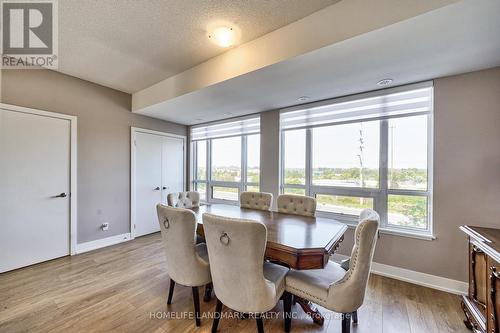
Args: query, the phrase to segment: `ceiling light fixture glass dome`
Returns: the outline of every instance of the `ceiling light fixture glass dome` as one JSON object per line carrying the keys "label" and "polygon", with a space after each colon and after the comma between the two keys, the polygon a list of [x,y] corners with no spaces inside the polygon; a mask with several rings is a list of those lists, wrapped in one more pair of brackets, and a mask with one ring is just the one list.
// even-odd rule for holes
{"label": "ceiling light fixture glass dome", "polygon": [[235,43],[236,38],[236,34],[233,28],[225,26],[220,26],[215,28],[210,32],[208,36],[210,40],[211,40],[216,44],[222,47],[229,47],[234,45]]}

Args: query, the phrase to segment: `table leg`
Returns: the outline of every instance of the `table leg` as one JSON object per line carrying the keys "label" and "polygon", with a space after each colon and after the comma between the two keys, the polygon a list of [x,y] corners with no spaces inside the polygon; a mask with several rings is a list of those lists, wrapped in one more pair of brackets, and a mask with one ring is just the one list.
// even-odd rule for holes
{"label": "table leg", "polygon": [[321,326],[324,324],[324,318],[314,304],[302,298],[295,296],[293,297],[296,301],[301,307],[306,314],[311,317],[314,323]]}

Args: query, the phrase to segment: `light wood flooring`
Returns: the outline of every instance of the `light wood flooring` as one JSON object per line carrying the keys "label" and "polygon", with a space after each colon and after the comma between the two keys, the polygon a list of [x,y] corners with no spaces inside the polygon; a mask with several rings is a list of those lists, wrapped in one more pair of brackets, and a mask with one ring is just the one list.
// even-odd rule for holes
{"label": "light wood flooring", "polygon": [[[180,313],[193,310],[191,289],[176,285],[172,306],[167,306],[168,278],[165,267],[160,234],[153,234],[126,243],[71,257],[62,258],[6,273],[0,274],[0,332],[157,332],[210,332],[212,319],[202,319],[202,326],[198,329],[192,319],[159,319],[153,317],[169,313]],[[426,332],[469,332],[462,323],[463,318],[458,296],[383,277],[371,275],[365,303],[359,311],[359,324],[352,327],[351,332]],[[340,320],[328,315],[328,311],[321,309],[328,317],[323,327],[317,326],[307,317],[292,321],[292,332],[340,332]],[[256,332],[255,320],[221,319],[218,332]],[[265,332],[283,332],[283,319],[265,319]],[[213,299],[210,303],[201,302],[201,311],[209,315],[216,305]],[[294,308],[298,316],[303,317],[302,311],[297,304]],[[275,310],[282,311],[282,303]]]}

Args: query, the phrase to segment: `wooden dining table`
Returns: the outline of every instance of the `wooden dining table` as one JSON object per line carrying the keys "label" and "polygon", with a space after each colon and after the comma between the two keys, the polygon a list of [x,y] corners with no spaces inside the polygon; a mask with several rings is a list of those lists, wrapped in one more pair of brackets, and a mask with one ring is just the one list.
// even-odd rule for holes
{"label": "wooden dining table", "polygon": [[[233,205],[221,204],[206,204],[192,209],[196,215],[198,236],[204,237],[202,215],[208,213],[226,217],[253,220],[261,222],[267,226],[267,240],[265,258],[270,261],[298,270],[311,269],[323,269],[328,262],[330,255],[333,254],[343,240],[347,226],[335,220],[321,217],[310,217],[267,211],[248,209]],[[297,297],[296,301],[311,318],[315,323],[323,325],[324,319],[314,305],[307,301]],[[211,289],[205,291],[211,294]]]}

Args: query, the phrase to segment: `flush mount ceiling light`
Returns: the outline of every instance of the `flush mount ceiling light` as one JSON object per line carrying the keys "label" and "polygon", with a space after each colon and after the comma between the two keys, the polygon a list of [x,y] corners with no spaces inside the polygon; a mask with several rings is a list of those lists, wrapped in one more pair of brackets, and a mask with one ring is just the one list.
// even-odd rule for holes
{"label": "flush mount ceiling light", "polygon": [[235,45],[236,41],[236,34],[235,30],[231,27],[225,26],[219,26],[214,28],[209,32],[208,37],[213,43],[222,47],[229,47]]}
{"label": "flush mount ceiling light", "polygon": [[222,115],[226,116],[230,116],[234,114],[230,112],[229,112],[227,112]]}
{"label": "flush mount ceiling light", "polygon": [[377,82],[377,85],[381,86],[385,86],[390,85],[393,81],[393,79],[387,78],[385,79],[383,79]]}
{"label": "flush mount ceiling light", "polygon": [[302,96],[297,99],[299,102],[304,102],[309,100],[311,98],[307,96]]}

